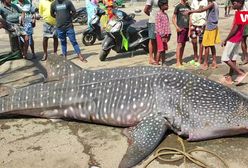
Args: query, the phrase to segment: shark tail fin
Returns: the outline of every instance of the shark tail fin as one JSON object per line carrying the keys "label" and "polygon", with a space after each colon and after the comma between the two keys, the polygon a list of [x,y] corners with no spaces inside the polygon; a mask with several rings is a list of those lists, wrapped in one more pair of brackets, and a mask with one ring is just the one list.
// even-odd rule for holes
{"label": "shark tail fin", "polygon": [[145,118],[136,126],[125,130],[124,133],[128,138],[129,146],[126,153],[123,158],[119,166],[119,168],[128,168],[132,167],[136,165],[148,156],[159,144],[165,135],[166,132],[168,128],[168,126],[167,122],[163,117],[159,116],[150,116]]}

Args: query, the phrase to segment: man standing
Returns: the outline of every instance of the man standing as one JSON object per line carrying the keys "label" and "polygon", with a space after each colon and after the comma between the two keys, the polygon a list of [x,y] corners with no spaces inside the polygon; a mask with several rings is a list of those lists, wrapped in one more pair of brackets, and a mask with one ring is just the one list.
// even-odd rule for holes
{"label": "man standing", "polygon": [[73,46],[74,50],[79,58],[82,62],[87,62],[87,61],[83,55],[82,55],[78,44],[76,40],[74,28],[72,22],[72,17],[75,13],[76,11],[74,6],[70,0],[55,0],[51,5],[51,16],[56,18],[56,24],[58,36],[59,40],[60,38],[62,48],[62,52],[65,57],[67,56],[67,41],[66,37],[68,37],[69,38],[71,43]]}
{"label": "man standing", "polygon": [[156,34],[155,33],[155,18],[159,10],[158,4],[158,0],[147,0],[146,3],[146,5],[144,9],[144,13],[149,16],[148,26],[149,42],[149,64],[157,64],[155,60],[155,58],[157,54]]}
{"label": "man standing", "polygon": [[45,61],[47,59],[48,55],[47,51],[48,45],[48,40],[49,38],[53,38],[54,42],[53,40],[54,55],[57,55],[58,44],[58,40],[56,32],[56,27],[55,29],[56,22],[55,18],[51,16],[51,12],[50,11],[53,0],[41,0],[39,4],[39,12],[41,16],[42,16],[44,21],[43,28],[43,47],[44,55],[42,59],[42,61]]}
{"label": "man standing", "polygon": [[[8,32],[11,27],[8,23],[18,24],[19,23],[19,19],[21,15],[21,11],[22,12],[16,5],[11,3],[11,0],[1,0],[0,11],[0,16],[1,16],[3,20],[1,20],[1,27],[5,28]],[[18,38],[17,36],[13,36],[10,32],[9,34],[10,43],[11,47],[11,51],[14,52],[20,49],[18,48],[20,47],[18,42]],[[22,53],[23,55],[23,50]],[[21,33],[23,33],[22,31]]]}

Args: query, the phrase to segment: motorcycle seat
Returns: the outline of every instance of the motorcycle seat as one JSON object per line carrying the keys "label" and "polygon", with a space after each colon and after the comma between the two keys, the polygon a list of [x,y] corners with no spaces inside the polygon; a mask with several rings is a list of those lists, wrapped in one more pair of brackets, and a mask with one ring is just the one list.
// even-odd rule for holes
{"label": "motorcycle seat", "polygon": [[134,28],[138,31],[142,30],[143,29],[147,28],[147,25],[148,21],[149,20],[146,19],[138,21],[131,25],[130,26]]}

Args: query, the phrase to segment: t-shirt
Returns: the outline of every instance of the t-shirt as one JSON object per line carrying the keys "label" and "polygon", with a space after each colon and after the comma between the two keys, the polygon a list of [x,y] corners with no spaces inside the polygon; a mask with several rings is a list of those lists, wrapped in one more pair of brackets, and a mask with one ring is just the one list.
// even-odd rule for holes
{"label": "t-shirt", "polygon": [[35,8],[33,4],[30,1],[26,0],[25,0],[21,3],[19,0],[17,1],[12,2],[15,3],[18,7],[19,8],[25,13],[24,21],[23,25],[25,32],[29,35],[33,34],[32,18],[32,14],[36,13],[35,12]]}
{"label": "t-shirt", "polygon": [[147,22],[151,23],[155,23],[155,19],[157,14],[158,11],[159,13],[160,8],[158,6],[158,0],[147,0],[146,2],[146,6],[147,5],[151,6],[151,10],[149,18],[149,21]]}
{"label": "t-shirt", "polygon": [[[205,24],[206,20],[206,12],[203,12],[199,13],[193,13],[191,16],[192,20],[192,24],[196,26],[203,26]],[[191,9],[195,10],[199,9],[208,5],[208,1],[206,0],[193,0],[191,4]]]}
{"label": "t-shirt", "polygon": [[72,13],[75,13],[76,11],[74,6],[70,0],[55,0],[51,5],[51,16],[55,17],[57,22],[56,27],[60,29],[66,29],[73,26],[72,23]]}
{"label": "t-shirt", "polygon": [[219,8],[217,3],[216,2],[212,2],[214,5],[214,7],[208,10],[207,15],[207,20],[206,29],[208,30],[212,30],[216,29],[218,25],[219,15]]}
{"label": "t-shirt", "polygon": [[187,4],[183,5],[185,4],[178,3],[180,4],[176,5],[174,12],[175,16],[176,14],[177,19],[177,23],[178,27],[183,28],[189,28],[189,16],[187,15],[185,15],[182,13],[191,9],[189,5]]}
{"label": "t-shirt", "polygon": [[[231,37],[228,41],[232,42],[233,43],[238,43],[242,41],[243,35],[244,30],[245,26],[243,23],[242,25],[240,25],[235,35]],[[233,26],[237,24],[234,16],[233,25]]]}
{"label": "t-shirt", "polygon": [[0,4],[0,14],[2,18],[8,22],[13,23],[19,23],[20,12],[21,13],[22,11],[14,4],[9,5],[11,6],[6,6],[2,4]]}
{"label": "t-shirt", "polygon": [[171,34],[169,19],[167,14],[161,11],[159,11],[156,16],[155,30],[156,34],[161,35],[159,36],[163,37],[167,35]]}
{"label": "t-shirt", "polygon": [[55,25],[56,23],[56,22],[55,18],[51,16],[51,12],[50,11],[52,2],[54,1],[52,0],[40,0],[39,7],[39,13],[43,18],[43,20],[47,23],[51,25]]}

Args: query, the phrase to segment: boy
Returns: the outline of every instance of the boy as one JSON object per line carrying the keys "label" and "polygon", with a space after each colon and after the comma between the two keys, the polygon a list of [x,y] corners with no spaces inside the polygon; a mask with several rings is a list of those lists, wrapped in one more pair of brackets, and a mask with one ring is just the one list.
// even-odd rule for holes
{"label": "boy", "polygon": [[[247,75],[248,73],[243,72],[242,70],[237,67],[236,62],[237,56],[239,55],[238,51],[240,42],[242,41],[243,32],[244,32],[245,25],[237,24],[235,20],[234,18],[233,25],[233,26],[229,34],[226,39],[222,42],[222,46],[225,46],[222,56],[222,61],[226,63],[230,68],[229,75],[228,74],[225,78],[225,82],[228,84],[232,84],[233,82],[231,77],[235,71],[237,73],[237,77],[236,80],[237,84],[240,84],[244,79]],[[241,10],[244,4],[244,0],[231,0],[233,5],[233,9]]]}
{"label": "boy", "polygon": [[[247,42],[248,32],[248,25],[246,25],[244,29],[243,38],[241,44],[242,51],[243,53],[243,57],[242,61],[243,61],[242,65],[244,65],[248,64],[248,57],[247,48],[247,44],[246,40]],[[243,11],[248,11],[248,0],[244,0]]]}
{"label": "boy", "polygon": [[76,10],[73,4],[70,0],[56,0],[52,2],[50,11],[52,18],[53,16],[56,20],[56,26],[58,38],[60,39],[61,43],[63,56],[66,57],[67,55],[67,37],[68,37],[78,57],[82,62],[86,63],[87,61],[85,57],[81,54],[81,51],[78,44],[76,40],[75,33],[72,21],[72,16],[75,14]]}
{"label": "boy", "polygon": [[180,68],[181,67],[183,66],[183,62],[182,59],[186,42],[188,41],[189,23],[189,17],[188,15],[184,15],[184,12],[190,10],[190,6],[188,5],[187,0],[180,0],[180,3],[176,5],[172,19],[172,21],[175,27],[176,27],[177,35],[177,40],[176,59],[176,67]]}
{"label": "boy", "polygon": [[[201,12],[203,13],[194,13],[191,15],[190,22],[190,38],[192,39],[192,43],[194,54],[194,60],[191,61],[191,63],[197,66],[199,66],[202,62],[203,49],[202,40],[203,36],[204,28],[206,21],[206,12]],[[208,5],[208,1],[206,0],[193,0],[191,5],[191,9],[196,10],[204,7]],[[197,39],[198,37],[199,47],[199,56],[198,53],[198,48]]]}
{"label": "boy", "polygon": [[231,0],[226,0],[225,3],[225,8],[224,6],[225,12],[225,17],[229,17],[230,16],[230,12],[232,5],[231,4]]}
{"label": "boy", "polygon": [[53,51],[55,56],[57,56],[58,43],[57,32],[56,34],[56,29],[55,24],[56,26],[56,22],[55,18],[52,17],[50,13],[51,3],[52,5],[53,0],[40,0],[39,5],[39,13],[42,17],[43,19],[43,50],[44,54],[42,60],[43,61],[47,60],[48,54],[48,42],[49,38],[53,38]]}
{"label": "boy", "polygon": [[184,12],[186,14],[198,13],[202,12],[207,11],[207,16],[205,30],[204,32],[202,44],[205,48],[205,56],[204,62],[202,68],[203,70],[207,70],[208,68],[208,62],[209,50],[211,49],[213,59],[212,62],[212,68],[217,68],[217,64],[216,51],[215,44],[217,44],[221,42],[220,37],[218,26],[219,13],[219,9],[218,4],[214,1],[216,0],[208,0],[208,4],[207,6],[197,10],[193,10]]}
{"label": "boy", "polygon": [[168,0],[159,0],[158,3],[158,5],[160,9],[156,16],[155,29],[156,33],[157,49],[157,55],[155,60],[158,65],[159,65],[160,58],[162,58],[162,66],[165,61],[165,56],[161,57],[163,52],[164,54],[167,49],[168,51],[168,44],[167,44],[170,39],[171,34],[170,25],[168,16],[165,11],[168,10]]}
{"label": "boy", "polygon": [[[32,3],[28,0],[18,0],[11,2],[15,4],[22,10],[21,26],[22,25],[26,34],[24,40],[24,49],[26,54],[27,54],[28,48],[28,46],[30,46],[32,54],[32,58],[36,58],[34,50],[33,32],[33,23],[35,23],[35,8]],[[27,59],[27,55],[23,57],[26,57]]]}
{"label": "boy", "polygon": [[149,64],[156,64],[155,58],[157,53],[156,35],[155,34],[155,19],[156,15],[159,10],[158,5],[158,0],[147,0],[146,3],[144,10],[144,13],[148,16],[149,16],[148,26],[149,42]]}

